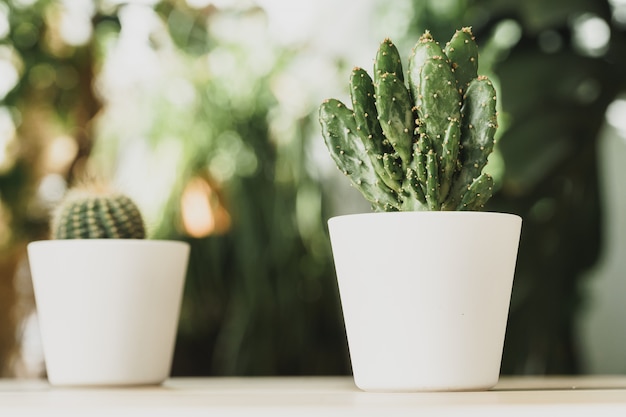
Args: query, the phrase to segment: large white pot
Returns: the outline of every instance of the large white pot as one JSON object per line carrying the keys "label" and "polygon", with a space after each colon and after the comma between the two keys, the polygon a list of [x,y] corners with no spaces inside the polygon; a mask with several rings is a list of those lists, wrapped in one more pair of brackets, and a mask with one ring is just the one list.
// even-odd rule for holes
{"label": "large white pot", "polygon": [[57,240],[33,242],[28,245],[28,251],[48,378],[52,385],[124,385],[157,384],[169,377],[189,252],[189,244],[176,241],[114,239],[85,239],[81,240]]}
{"label": "large white pot", "polygon": [[498,382],[511,292],[521,228],[521,217],[508,214],[480,212],[394,212],[349,215],[331,218],[328,223],[355,382],[359,388],[369,391],[412,391],[479,390],[491,388]]}

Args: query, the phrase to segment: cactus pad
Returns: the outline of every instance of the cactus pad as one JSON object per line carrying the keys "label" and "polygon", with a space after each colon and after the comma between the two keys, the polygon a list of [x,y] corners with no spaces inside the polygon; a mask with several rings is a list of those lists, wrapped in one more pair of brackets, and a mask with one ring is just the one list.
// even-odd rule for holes
{"label": "cactus pad", "polygon": [[355,68],[350,79],[352,110],[335,99],[326,100],[320,108],[320,121],[325,142],[336,164],[362,193],[376,211],[443,210],[480,210],[493,193],[493,179],[483,172],[494,146],[494,138],[497,127],[496,94],[493,84],[486,77],[478,75],[478,48],[470,28],[463,28],[456,32],[443,49],[427,30],[415,45],[409,58],[406,85],[401,60],[397,49],[391,40],[385,39],[380,45],[374,63],[373,80],[362,68]]}

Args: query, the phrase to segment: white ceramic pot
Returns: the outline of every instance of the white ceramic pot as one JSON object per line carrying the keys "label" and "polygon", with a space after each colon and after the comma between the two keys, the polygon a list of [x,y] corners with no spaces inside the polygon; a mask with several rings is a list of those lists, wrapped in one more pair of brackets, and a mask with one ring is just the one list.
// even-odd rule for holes
{"label": "white ceramic pot", "polygon": [[130,385],[159,384],[169,377],[189,252],[189,244],[176,241],[114,239],[85,239],[81,240],[55,240],[34,242],[27,245],[48,378],[52,385]]}
{"label": "white ceramic pot", "polygon": [[521,218],[515,215],[483,212],[394,212],[350,215],[331,218],[328,222],[355,383],[359,388],[369,391],[414,391],[481,390],[494,386],[498,381],[511,292],[521,228]]}

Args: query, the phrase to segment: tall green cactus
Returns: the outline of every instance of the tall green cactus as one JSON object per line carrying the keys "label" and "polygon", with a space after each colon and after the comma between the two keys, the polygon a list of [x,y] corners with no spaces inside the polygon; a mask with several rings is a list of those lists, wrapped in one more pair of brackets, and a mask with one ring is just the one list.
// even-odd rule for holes
{"label": "tall green cactus", "polygon": [[130,198],[124,195],[116,193],[110,193],[99,187],[93,187],[75,188],[70,191],[57,209],[51,221],[51,234],[53,239],[101,239],[105,238],[128,239],[144,239],[146,234],[142,216],[138,208]]}
{"label": "tall green cactus", "polygon": [[409,62],[406,86],[399,52],[389,38],[382,41],[374,63],[374,80],[361,68],[354,68],[350,81],[350,91],[353,110],[334,98],[324,101],[320,107],[319,116],[325,142],[334,161],[377,211],[446,210],[480,210],[492,195],[493,179],[483,171],[494,146],[494,138],[497,127],[496,94],[493,84],[485,76],[478,76],[478,49],[470,28],[465,27],[457,31],[443,49],[426,30],[413,49]]}

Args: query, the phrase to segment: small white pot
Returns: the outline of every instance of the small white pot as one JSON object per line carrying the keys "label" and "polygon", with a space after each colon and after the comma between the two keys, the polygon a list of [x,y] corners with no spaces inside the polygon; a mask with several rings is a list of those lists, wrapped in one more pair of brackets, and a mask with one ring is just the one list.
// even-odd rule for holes
{"label": "small white pot", "polygon": [[27,245],[48,378],[52,385],[128,385],[159,384],[169,377],[189,252],[189,244],[176,241],[116,239],[85,239],[81,240],[55,240],[34,242]]}
{"label": "small white pot", "polygon": [[369,391],[420,391],[483,390],[494,386],[498,381],[513,278],[521,229],[521,217],[509,214],[478,212],[393,212],[350,215],[331,218],[328,223],[355,382],[359,388]]}

